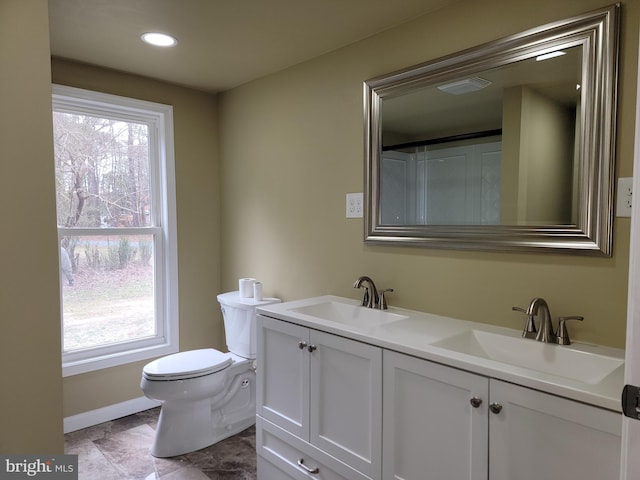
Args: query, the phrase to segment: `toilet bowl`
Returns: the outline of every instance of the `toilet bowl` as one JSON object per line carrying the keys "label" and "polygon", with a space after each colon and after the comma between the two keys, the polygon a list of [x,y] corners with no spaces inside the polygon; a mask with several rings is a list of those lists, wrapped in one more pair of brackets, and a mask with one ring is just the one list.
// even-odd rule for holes
{"label": "toilet bowl", "polygon": [[280,302],[272,297],[257,301],[252,298],[241,298],[237,291],[217,296],[223,312],[227,342],[230,352],[226,353],[210,348],[185,351],[163,357],[149,363],[143,368],[141,388],[147,398],[160,401],[162,405],[150,454],[157,457],[169,457],[188,453],[214,444],[255,424],[255,307]]}

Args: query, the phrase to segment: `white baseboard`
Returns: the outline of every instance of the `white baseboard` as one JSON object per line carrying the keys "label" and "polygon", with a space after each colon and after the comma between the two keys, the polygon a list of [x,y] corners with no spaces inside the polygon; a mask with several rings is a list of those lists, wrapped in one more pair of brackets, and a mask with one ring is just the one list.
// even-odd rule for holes
{"label": "white baseboard", "polygon": [[71,432],[130,415],[161,405],[159,401],[149,399],[143,396],[130,400],[68,417],[64,417],[64,434]]}

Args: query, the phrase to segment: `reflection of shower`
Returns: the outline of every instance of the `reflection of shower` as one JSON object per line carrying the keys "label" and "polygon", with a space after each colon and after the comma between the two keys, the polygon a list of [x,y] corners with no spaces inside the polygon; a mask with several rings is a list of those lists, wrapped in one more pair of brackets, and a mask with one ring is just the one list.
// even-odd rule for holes
{"label": "reflection of shower", "polygon": [[500,225],[501,213],[501,168],[502,146],[500,137],[493,137],[484,141],[470,142],[456,142],[427,146],[419,146],[397,150],[385,150],[381,159],[380,196],[380,223],[386,225]]}

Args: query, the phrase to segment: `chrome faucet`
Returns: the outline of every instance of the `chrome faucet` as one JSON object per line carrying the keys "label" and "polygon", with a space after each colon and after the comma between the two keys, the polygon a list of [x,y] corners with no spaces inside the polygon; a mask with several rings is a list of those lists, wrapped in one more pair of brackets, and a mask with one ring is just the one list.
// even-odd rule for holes
{"label": "chrome faucet", "polygon": [[370,277],[366,276],[360,276],[356,281],[353,286],[355,288],[361,288],[363,283],[369,284],[364,287],[364,293],[362,302],[362,306],[369,308],[377,308],[380,302],[378,292],[374,282]]}
{"label": "chrome faucet", "polygon": [[547,302],[541,298],[534,298],[527,309],[526,314],[539,318],[539,328],[535,340],[546,343],[557,343],[557,338],[554,332],[551,316]]}
{"label": "chrome faucet", "polygon": [[388,292],[393,292],[393,289],[385,289],[379,293],[372,279],[367,276],[360,276],[353,285],[354,288],[364,288],[364,292],[362,302],[362,306],[369,308],[384,310],[388,308],[385,294]]}
{"label": "chrome faucet", "polygon": [[[571,343],[566,326],[566,320],[583,320],[582,316],[559,317],[558,329],[556,334],[553,328],[552,319],[547,302],[542,298],[536,297],[530,303],[526,310],[518,307],[512,307],[512,310],[524,313],[527,317],[527,322],[523,331],[522,336],[528,338],[535,338],[535,340],[546,343],[557,343],[563,345],[568,345]],[[535,317],[539,318],[539,328],[536,328]]]}

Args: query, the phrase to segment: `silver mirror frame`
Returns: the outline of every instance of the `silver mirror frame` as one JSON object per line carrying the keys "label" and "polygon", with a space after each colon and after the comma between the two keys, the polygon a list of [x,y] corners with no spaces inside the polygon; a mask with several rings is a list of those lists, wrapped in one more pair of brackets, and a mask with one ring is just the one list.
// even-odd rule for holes
{"label": "silver mirror frame", "polygon": [[[539,27],[448,56],[372,79],[364,82],[365,131],[365,196],[364,239],[367,244],[386,244],[416,246],[446,249],[543,253],[542,252],[607,256],[612,255],[612,239],[614,178],[620,3],[609,7]],[[544,50],[578,45],[583,47],[583,69],[580,158],[578,219],[575,225],[514,226],[504,225],[489,226],[471,225],[385,225],[379,223],[380,201],[381,103],[384,98],[410,92],[413,88],[427,86],[532,57]]]}

